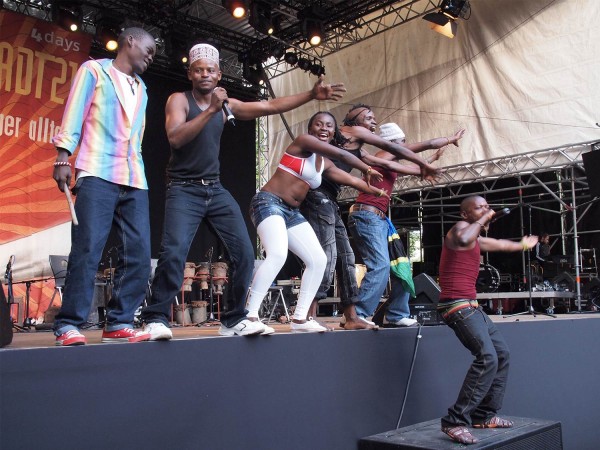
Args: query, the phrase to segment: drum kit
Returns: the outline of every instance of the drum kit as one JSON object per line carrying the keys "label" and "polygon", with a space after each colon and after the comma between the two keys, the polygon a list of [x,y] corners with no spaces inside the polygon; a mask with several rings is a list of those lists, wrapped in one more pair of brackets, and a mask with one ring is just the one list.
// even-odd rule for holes
{"label": "drum kit", "polygon": [[[215,321],[213,312],[214,302],[214,296],[216,296],[217,302],[217,315],[220,316],[220,298],[224,292],[224,287],[228,280],[227,274],[228,270],[228,263],[220,261],[215,263],[207,262],[200,262],[198,265],[193,262],[186,262],[184,272],[184,279],[182,289],[182,300],[185,292],[191,292],[194,282],[199,282],[200,288],[203,298],[208,298],[208,301],[191,301],[191,305],[193,311],[190,318],[191,322],[199,325],[211,321]],[[177,322],[185,325],[187,320],[187,312],[179,311],[185,308],[183,300],[182,303],[176,311]],[[207,317],[206,309],[210,304],[210,317]],[[181,323],[179,319],[181,315]]]}
{"label": "drum kit", "polygon": [[492,293],[497,291],[500,285],[500,274],[496,268],[489,264],[480,264],[479,270],[479,274],[476,283],[476,291],[479,293]]}

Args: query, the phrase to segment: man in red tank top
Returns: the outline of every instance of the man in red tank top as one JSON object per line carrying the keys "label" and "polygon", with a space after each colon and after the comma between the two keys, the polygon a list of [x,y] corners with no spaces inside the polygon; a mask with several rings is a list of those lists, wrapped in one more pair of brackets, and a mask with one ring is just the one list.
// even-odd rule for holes
{"label": "man in red tank top", "polygon": [[461,220],[450,229],[445,238],[440,261],[439,276],[441,291],[438,309],[447,325],[451,327],[463,345],[476,357],[467,373],[455,404],[448,409],[448,414],[441,419],[442,431],[453,440],[462,444],[473,444],[478,441],[469,431],[467,427],[484,428],[507,428],[513,425],[511,421],[498,417],[497,412],[501,408],[505,390],[509,366],[509,349],[497,328],[490,319],[477,304],[475,287],[479,269],[480,252],[504,251],[508,252],[525,251],[534,247],[539,239],[535,236],[524,236],[519,243],[503,239],[496,239],[480,236],[481,229],[487,230],[495,212],[490,209],[485,199],[479,196],[472,196],[463,200],[460,207]]}

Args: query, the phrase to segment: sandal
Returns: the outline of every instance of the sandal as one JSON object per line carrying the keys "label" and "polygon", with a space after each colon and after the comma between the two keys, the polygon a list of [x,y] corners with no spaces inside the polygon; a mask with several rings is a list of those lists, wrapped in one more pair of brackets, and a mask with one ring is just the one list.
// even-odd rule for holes
{"label": "sandal", "polygon": [[474,423],[473,426],[475,428],[510,428],[514,425],[512,421],[498,417],[499,416],[495,416],[481,423]]}
{"label": "sandal", "polygon": [[454,427],[442,427],[441,431],[450,437],[454,441],[465,445],[478,443],[478,439],[473,436],[468,429],[464,426],[456,426]]}

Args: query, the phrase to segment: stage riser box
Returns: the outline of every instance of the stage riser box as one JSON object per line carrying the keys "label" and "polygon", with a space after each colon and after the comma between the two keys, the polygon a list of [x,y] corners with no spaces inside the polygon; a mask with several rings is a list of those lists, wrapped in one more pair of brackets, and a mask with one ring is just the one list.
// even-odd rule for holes
{"label": "stage riser box", "polygon": [[428,450],[454,450],[458,448],[467,448],[471,450],[490,449],[513,450],[562,450],[562,431],[560,422],[546,420],[514,417],[506,417],[514,422],[514,427],[509,429],[470,429],[472,435],[480,441],[476,444],[464,446],[453,441],[440,431],[440,419],[433,420],[375,435],[364,438],[359,441],[359,450],[407,450],[411,449]]}

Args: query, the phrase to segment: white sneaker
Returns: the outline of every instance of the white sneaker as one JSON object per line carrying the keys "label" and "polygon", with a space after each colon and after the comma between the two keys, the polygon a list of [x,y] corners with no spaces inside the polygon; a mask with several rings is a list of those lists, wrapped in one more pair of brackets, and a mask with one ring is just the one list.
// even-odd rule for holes
{"label": "white sneaker", "polygon": [[323,327],[316,321],[311,317],[305,323],[301,323],[291,322],[291,331],[294,332],[319,332],[319,333],[327,331],[327,328]]}
{"label": "white sneaker", "polygon": [[168,340],[172,339],[173,335],[171,330],[161,322],[151,322],[144,325],[143,331],[150,334],[150,341],[163,340]]}
{"label": "white sneaker", "polygon": [[275,333],[275,329],[265,324],[264,325],[264,331],[259,334],[264,335],[270,335]]}
{"label": "white sneaker", "polygon": [[235,336],[233,335],[246,336],[260,334],[265,330],[265,326],[262,322],[258,321],[251,321],[247,319],[244,319],[237,324],[231,327],[227,327],[222,323],[219,330],[219,334],[223,336]]}
{"label": "white sneaker", "polygon": [[413,326],[418,324],[418,321],[414,319],[409,318],[408,316],[397,321],[391,322],[386,319],[385,317],[383,322],[384,326],[401,327],[408,327]]}

